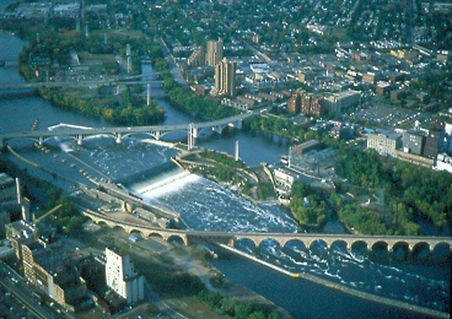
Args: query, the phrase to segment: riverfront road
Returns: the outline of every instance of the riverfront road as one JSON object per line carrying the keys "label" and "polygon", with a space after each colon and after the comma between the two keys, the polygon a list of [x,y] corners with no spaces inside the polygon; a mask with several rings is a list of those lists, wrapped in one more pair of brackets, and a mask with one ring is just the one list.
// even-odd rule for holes
{"label": "riverfront road", "polygon": [[400,246],[407,248],[410,252],[414,250],[418,247],[426,246],[431,252],[438,244],[446,244],[452,250],[452,237],[403,236],[385,236],[381,235],[377,236],[365,235],[339,234],[288,233],[271,233],[237,232],[204,231],[188,230],[164,229],[147,226],[138,225],[111,218],[107,215],[85,210],[82,213],[96,223],[102,222],[111,227],[119,226],[129,233],[136,231],[142,234],[143,238],[155,235],[159,236],[166,240],[177,239],[182,241],[187,245],[193,240],[199,239],[222,243],[232,246],[238,241],[244,239],[252,241],[256,247],[266,240],[273,240],[279,243],[280,247],[284,247],[289,241],[296,240],[304,243],[305,247],[310,248],[311,244],[316,241],[323,241],[329,249],[334,242],[344,242],[349,250],[356,243],[364,243],[370,250],[376,245],[385,245],[389,251]]}
{"label": "riverfront road", "polygon": [[78,140],[77,141],[80,145],[84,137],[99,135],[112,135],[119,143],[122,138],[134,134],[147,134],[157,139],[170,132],[177,131],[190,131],[193,129],[197,130],[205,128],[211,128],[221,132],[223,128],[229,125],[236,125],[240,127],[242,120],[254,114],[253,112],[246,113],[214,121],[195,123],[175,125],[147,126],[121,127],[94,128],[84,129],[76,128],[78,129],[56,130],[50,131],[46,130],[36,131],[26,131],[11,133],[0,134],[0,147],[1,149],[6,141],[14,139],[32,139],[41,144],[48,138],[57,137],[71,137]]}

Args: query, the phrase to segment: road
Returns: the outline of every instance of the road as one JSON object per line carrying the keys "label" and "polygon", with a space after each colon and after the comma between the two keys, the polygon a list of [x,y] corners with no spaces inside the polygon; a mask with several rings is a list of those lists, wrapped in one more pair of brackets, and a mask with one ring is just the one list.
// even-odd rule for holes
{"label": "road", "polygon": [[62,317],[57,315],[40,305],[35,302],[31,294],[30,288],[23,284],[21,278],[15,278],[15,274],[8,274],[8,270],[3,263],[0,263],[0,284],[13,295],[23,304],[36,316],[43,319],[57,319]]}
{"label": "road", "polygon": [[163,51],[165,56],[168,58],[170,66],[170,72],[176,82],[183,87],[186,88],[188,87],[187,83],[183,77],[178,66],[176,61],[174,57],[171,53],[163,39],[160,37],[158,37],[157,40],[159,43]]}

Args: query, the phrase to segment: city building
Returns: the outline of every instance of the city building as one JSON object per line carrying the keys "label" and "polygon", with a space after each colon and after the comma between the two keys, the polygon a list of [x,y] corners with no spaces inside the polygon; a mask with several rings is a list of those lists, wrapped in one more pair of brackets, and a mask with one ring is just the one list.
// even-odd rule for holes
{"label": "city building", "polygon": [[324,115],[325,111],[323,100],[322,98],[318,98],[316,97],[311,93],[303,93],[301,96],[301,112],[306,115],[320,116]]}
{"label": "city building", "polygon": [[235,62],[230,61],[224,58],[216,67],[215,74],[215,88],[218,95],[228,95],[232,97],[236,95],[236,76],[235,74],[236,70],[236,66]]}
{"label": "city building", "polygon": [[401,148],[401,134],[399,133],[387,131],[380,131],[373,133],[369,133],[367,137],[367,148],[375,149],[380,155],[389,155],[394,157],[394,150]]}
{"label": "city building", "polygon": [[75,311],[78,305],[86,301],[87,290],[85,281],[81,278],[77,267],[78,263],[74,258],[72,253],[62,248],[61,242],[52,247],[42,248],[39,243],[35,242],[34,243],[22,246],[23,267],[25,276],[29,282],[43,291],[56,302],[66,309],[71,311]]}
{"label": "city building", "polygon": [[417,155],[419,155],[423,154],[424,144],[425,140],[425,136],[419,131],[407,131],[403,133],[402,143],[403,141],[403,150],[405,153],[409,153]]}
{"label": "city building", "polygon": [[205,62],[205,55],[203,47],[199,47],[190,55],[187,61],[188,66],[190,67],[194,67],[203,66]]}
{"label": "city building", "polygon": [[440,136],[440,132],[436,131],[432,131],[426,136],[425,137],[425,142],[423,151],[423,155],[426,157],[435,159],[438,154],[439,142]]}
{"label": "city building", "polygon": [[396,90],[392,90],[390,93],[390,98],[391,102],[395,102],[407,96],[407,91],[402,89],[398,89]]}
{"label": "city building", "polygon": [[28,220],[29,216],[29,211],[30,201],[26,198],[21,195],[19,179],[18,178],[14,179],[8,175],[4,173],[0,173],[0,208],[9,213],[12,219],[12,220],[23,219]]}
{"label": "city building", "polygon": [[218,41],[208,41],[206,47],[207,47],[205,61],[207,66],[215,66],[220,63],[220,62],[223,58],[223,41],[219,38]]}
{"label": "city building", "polygon": [[0,207],[0,239],[1,239],[5,238],[6,232],[6,225],[10,223],[10,213],[4,210]]}
{"label": "city building", "polygon": [[13,178],[12,178],[8,175],[4,173],[0,173],[0,203],[4,203],[10,201],[15,201],[17,197],[16,188],[16,183]]}
{"label": "city building", "polygon": [[309,141],[296,145],[290,147],[289,149],[288,162],[288,166],[292,168],[292,165],[296,163],[299,158],[308,152],[313,150],[317,150],[321,148],[321,144],[320,141],[316,140],[309,140]]}
{"label": "city building", "polygon": [[382,96],[390,90],[391,86],[389,82],[381,81],[379,81],[376,86],[376,94]]}
{"label": "city building", "polygon": [[343,109],[355,106],[360,103],[361,95],[359,91],[352,90],[348,90],[333,94],[324,98],[325,111],[328,113],[340,114]]}
{"label": "city building", "polygon": [[144,298],[144,281],[143,276],[139,275],[134,269],[134,267],[130,260],[130,255],[123,256],[111,249],[107,248],[105,249],[106,261],[105,267],[106,271],[106,280],[107,286],[111,288],[116,293],[125,299],[129,305],[134,304]]}
{"label": "city building", "polygon": [[433,168],[434,169],[440,171],[446,171],[450,173],[452,173],[452,158],[445,153],[438,154],[436,164]]}
{"label": "city building", "polygon": [[30,244],[34,242],[34,238],[33,227],[27,221],[21,220],[10,223],[5,226],[6,238],[10,241],[11,245],[15,250],[17,259],[18,259],[19,263],[22,263],[22,245],[26,245]]}
{"label": "city building", "polygon": [[283,188],[285,190],[290,190],[293,184],[297,182],[300,178],[300,174],[292,169],[283,167],[279,167],[274,170],[274,175],[275,181],[278,186]]}
{"label": "city building", "polygon": [[301,110],[301,97],[298,91],[297,91],[295,92],[294,92],[288,101],[287,105],[289,113],[290,112],[295,113],[299,113]]}

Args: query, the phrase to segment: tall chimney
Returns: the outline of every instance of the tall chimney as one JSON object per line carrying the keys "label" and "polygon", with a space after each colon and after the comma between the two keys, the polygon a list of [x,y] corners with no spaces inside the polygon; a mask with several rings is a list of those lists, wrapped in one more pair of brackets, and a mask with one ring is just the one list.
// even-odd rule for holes
{"label": "tall chimney", "polygon": [[16,177],[16,183],[17,197],[17,201],[18,205],[21,205],[22,203],[22,201],[20,189],[20,183],[19,178]]}

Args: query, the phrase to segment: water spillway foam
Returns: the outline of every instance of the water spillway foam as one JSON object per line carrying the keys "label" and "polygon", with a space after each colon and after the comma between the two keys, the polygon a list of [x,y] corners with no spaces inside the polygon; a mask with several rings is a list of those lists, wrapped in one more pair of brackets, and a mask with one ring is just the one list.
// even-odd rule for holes
{"label": "water spillway foam", "polygon": [[165,172],[145,181],[134,184],[129,186],[133,193],[141,196],[146,198],[153,199],[158,198],[167,194],[175,192],[180,190],[188,184],[194,183],[200,179],[199,177],[195,175],[176,167],[176,168],[166,171]]}

